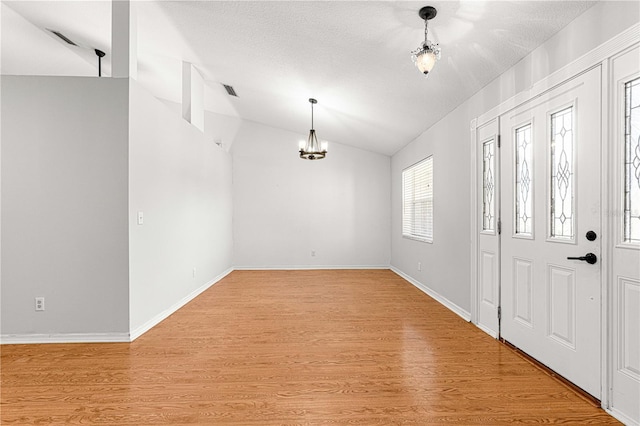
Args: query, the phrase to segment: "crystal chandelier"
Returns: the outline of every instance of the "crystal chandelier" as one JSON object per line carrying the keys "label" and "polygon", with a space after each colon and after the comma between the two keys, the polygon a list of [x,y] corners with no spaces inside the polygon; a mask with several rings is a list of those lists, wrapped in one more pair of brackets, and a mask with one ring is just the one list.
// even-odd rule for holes
{"label": "crystal chandelier", "polygon": [[305,159],[312,160],[316,160],[325,158],[327,151],[327,143],[323,141],[322,146],[318,142],[317,138],[313,123],[313,106],[317,103],[317,99],[312,98],[308,99],[311,104],[311,129],[306,143],[301,140],[299,154],[300,152],[300,158]]}
{"label": "crystal chandelier", "polygon": [[433,6],[427,6],[420,9],[419,15],[425,22],[425,39],[421,46],[414,51],[411,51],[412,59],[420,71],[426,76],[427,76],[441,56],[441,51],[439,45],[430,41],[427,37],[428,33],[428,21],[434,18],[438,12]]}

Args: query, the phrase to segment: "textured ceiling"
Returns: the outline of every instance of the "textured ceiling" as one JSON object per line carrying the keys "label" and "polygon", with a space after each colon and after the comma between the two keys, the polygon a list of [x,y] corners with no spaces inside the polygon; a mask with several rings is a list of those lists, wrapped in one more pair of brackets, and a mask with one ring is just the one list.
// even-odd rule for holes
{"label": "textured ceiling", "polygon": [[[315,126],[320,139],[392,155],[591,6],[593,2],[571,1],[432,1],[428,2],[382,1],[292,1],[288,2],[214,1],[143,1],[137,3],[139,26],[139,81],[158,97],[176,102],[180,100],[181,60],[192,62],[207,81],[206,106],[208,110],[304,134],[310,127],[309,96],[319,100],[315,112]],[[84,44],[110,52],[110,2],[47,2],[6,2],[7,6],[39,28],[55,28]],[[439,13],[429,26],[430,38],[442,46],[442,57],[427,80],[421,76],[410,60],[409,52],[419,46],[423,39],[424,24],[416,12],[427,4],[435,6]],[[33,43],[12,53],[33,55],[37,45]],[[220,83],[231,84],[240,97],[230,98]],[[95,59],[79,51],[88,63]]]}

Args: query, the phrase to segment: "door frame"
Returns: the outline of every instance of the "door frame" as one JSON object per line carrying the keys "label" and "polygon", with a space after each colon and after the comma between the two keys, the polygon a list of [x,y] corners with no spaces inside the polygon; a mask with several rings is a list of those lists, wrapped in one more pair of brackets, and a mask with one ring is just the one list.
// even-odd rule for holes
{"label": "door frame", "polygon": [[[594,68],[601,67],[601,141],[609,141],[615,129],[611,122],[612,118],[610,110],[612,92],[611,88],[610,64],[613,58],[636,45],[640,44],[640,24],[635,24],[562,68],[539,81],[530,88],[515,95],[470,121],[470,133],[471,155],[470,161],[471,173],[470,191],[471,267],[470,275],[471,291],[471,322],[483,330],[478,324],[479,288],[478,274],[479,270],[478,260],[479,252],[478,205],[479,197],[476,180],[478,175],[477,161],[479,140],[476,130],[491,121],[527,102],[528,102]],[[613,215],[607,215],[606,210],[616,202],[612,199],[615,180],[615,144],[601,143],[601,168],[602,172],[601,193],[602,240],[601,247],[601,396],[601,406],[615,417],[616,413],[610,412],[612,362],[611,358],[613,325],[612,319],[613,303],[610,293],[610,285],[612,277],[612,236],[615,229],[615,219]]]}

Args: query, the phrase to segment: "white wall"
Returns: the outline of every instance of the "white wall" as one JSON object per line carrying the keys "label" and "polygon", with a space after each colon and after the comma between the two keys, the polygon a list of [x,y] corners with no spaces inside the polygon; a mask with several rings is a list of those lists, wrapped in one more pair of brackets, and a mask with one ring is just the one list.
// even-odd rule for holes
{"label": "white wall", "polygon": [[[390,253],[390,157],[334,143],[329,145],[329,153],[325,159],[317,161],[301,160],[298,153],[298,141],[307,136],[248,122],[243,120],[233,143],[234,265],[240,268],[267,268],[388,266]],[[312,249],[316,255],[311,257]]]}
{"label": "white wall", "polygon": [[[71,76],[97,76],[97,57],[91,49],[69,45],[48,32],[44,28],[40,28],[27,20],[10,6],[1,1],[0,6],[0,27],[2,35],[0,50],[2,57],[0,72],[4,75],[48,75]],[[38,51],[37,55],[24,53]],[[67,30],[66,35],[74,38]],[[48,5],[55,7],[53,2]],[[83,6],[78,2],[79,8]],[[75,38],[76,42],[81,41]]]}
{"label": "white wall", "polygon": [[[637,22],[640,15],[640,2],[599,2],[517,64],[437,123],[392,157],[392,212],[391,265],[469,313],[471,304],[470,297],[470,181],[476,178],[470,175],[471,148],[470,137],[470,121],[518,93],[528,89],[536,82],[563,67]],[[428,244],[401,238],[401,174],[403,169],[430,154],[434,154],[434,244]],[[417,270],[417,262],[422,262],[422,271]]]}
{"label": "white wall", "polygon": [[[134,334],[157,320],[191,294],[207,285],[232,267],[232,231],[231,156],[202,132],[182,118],[179,109],[169,107],[151,95],[135,81],[131,79],[130,92],[129,202],[131,328]],[[144,212],[144,225],[137,225],[137,211]],[[224,123],[224,117],[218,117],[219,126]]]}
{"label": "white wall", "polygon": [[[469,274],[470,268],[468,251],[469,231],[469,179],[471,178],[469,168],[469,134],[468,125],[461,125],[461,118],[454,113],[449,115],[392,158],[391,192],[392,196],[391,206],[392,210],[391,265],[412,278],[425,285],[464,310],[468,310],[469,302]],[[402,169],[433,154],[434,228],[433,244],[403,238],[401,229],[402,211]],[[418,272],[418,262],[422,264]]]}
{"label": "white wall", "polygon": [[[232,264],[232,232],[231,157],[227,152],[139,86],[134,80],[61,77],[6,77],[2,78],[2,229],[1,332],[5,341],[126,340],[130,331],[135,335],[162,318],[199,290],[203,289],[229,270]],[[217,116],[208,118],[213,124],[210,134],[232,135],[234,122]],[[46,311],[35,312],[33,299],[38,296],[45,296]],[[137,225],[137,211],[144,211],[144,225]]]}
{"label": "white wall", "polygon": [[[229,152],[238,132],[242,122],[240,118],[211,112],[205,110],[204,115],[204,137],[207,142],[220,143],[222,148],[227,152]],[[182,117],[182,108],[181,104],[164,99],[158,98],[172,113],[178,116]]]}
{"label": "white wall", "polygon": [[[2,155],[1,174],[2,258],[1,297],[2,335],[96,333],[129,333],[128,304],[127,147],[127,81],[95,78],[2,76]],[[33,299],[37,296],[45,296],[45,312],[35,312]]]}

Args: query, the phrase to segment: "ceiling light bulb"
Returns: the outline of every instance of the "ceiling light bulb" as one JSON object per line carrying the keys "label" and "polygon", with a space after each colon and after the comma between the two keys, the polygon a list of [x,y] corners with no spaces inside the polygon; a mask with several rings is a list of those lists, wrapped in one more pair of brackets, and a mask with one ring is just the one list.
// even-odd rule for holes
{"label": "ceiling light bulb", "polygon": [[436,55],[433,51],[427,50],[429,51],[424,51],[418,54],[416,58],[416,64],[419,70],[424,74],[428,74],[433,68],[435,64],[436,60]]}

